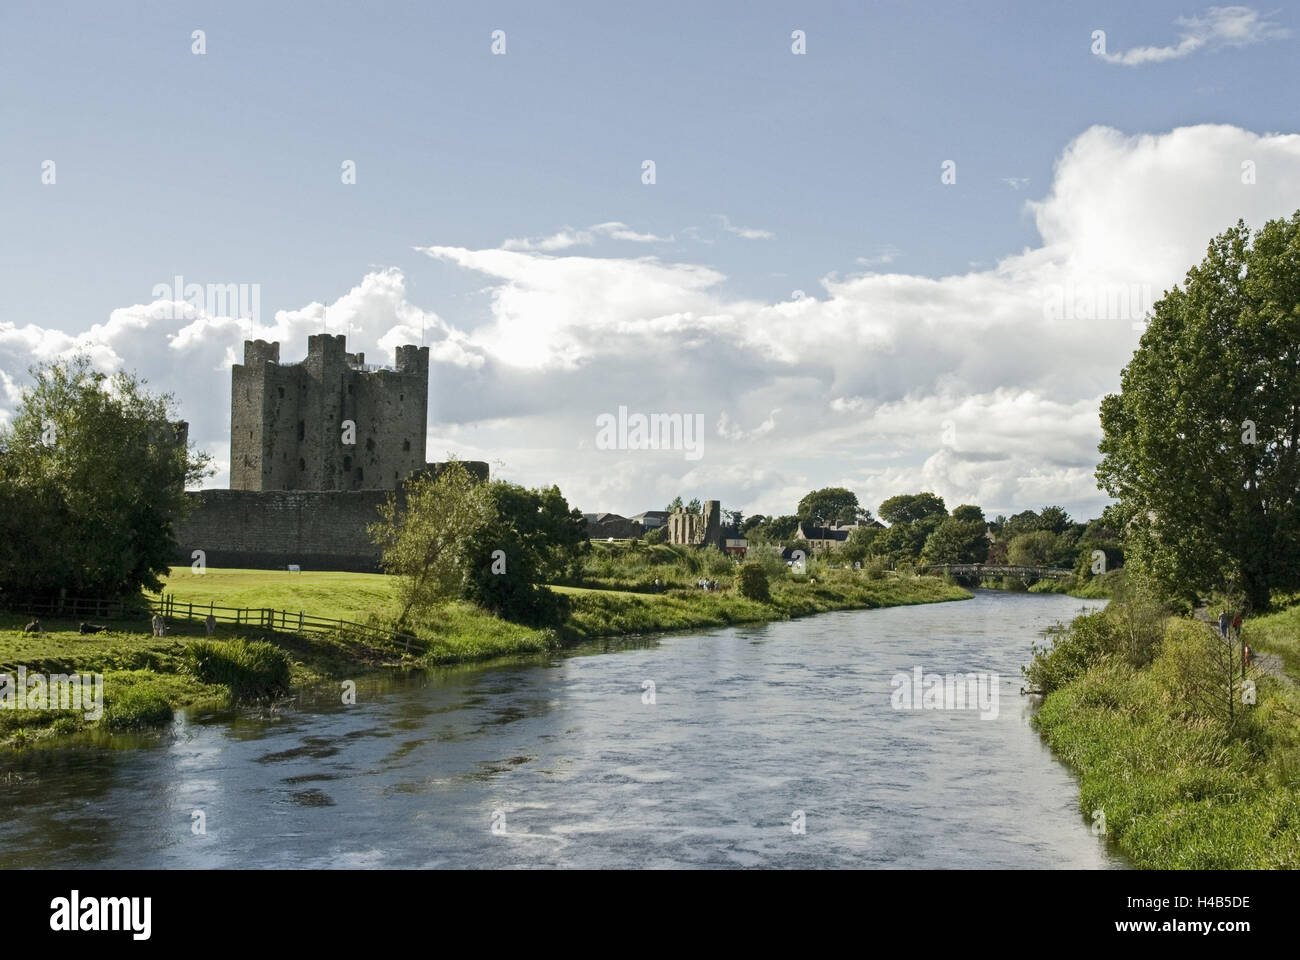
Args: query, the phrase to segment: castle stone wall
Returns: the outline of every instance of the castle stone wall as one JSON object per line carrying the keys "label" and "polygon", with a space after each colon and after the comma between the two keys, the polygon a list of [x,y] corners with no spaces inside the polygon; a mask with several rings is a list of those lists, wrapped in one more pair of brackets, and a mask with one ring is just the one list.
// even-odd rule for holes
{"label": "castle stone wall", "polygon": [[[379,554],[365,528],[378,519],[378,510],[392,492],[384,490],[336,491],[279,490],[207,490],[188,493],[190,513],[177,527],[177,565],[193,563],[193,550],[203,549],[207,566],[281,570],[290,564],[300,564],[303,569],[366,572],[379,572]],[[461,461],[472,474],[485,482],[490,474],[487,462]],[[434,477],[446,464],[432,463],[425,466]]]}

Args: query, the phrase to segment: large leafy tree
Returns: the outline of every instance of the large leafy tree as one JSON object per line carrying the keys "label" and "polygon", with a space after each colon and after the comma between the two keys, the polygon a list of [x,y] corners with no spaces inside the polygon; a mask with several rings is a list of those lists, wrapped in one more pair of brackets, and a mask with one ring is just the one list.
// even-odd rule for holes
{"label": "large leafy tree", "polygon": [[0,429],[0,592],[21,596],[65,594],[72,597],[118,598],[161,587],[160,579],[175,559],[174,525],[186,509],[185,486],[199,481],[208,471],[208,456],[189,448],[176,421],[173,397],[148,393],[144,381],[126,372],[110,376],[95,370],[86,356],[37,366],[9,428]]}
{"label": "large leafy tree", "polygon": [[861,508],[857,496],[848,489],[840,487],[829,487],[812,491],[803,497],[796,508],[799,519],[821,525],[836,523],[849,524],[870,519],[870,512]]}
{"label": "large leafy tree", "polygon": [[1132,518],[1126,537],[1128,559],[1154,574],[1167,590],[1187,597],[1213,587],[1242,591],[1255,609],[1266,607],[1272,590],[1300,588],[1300,214],[1270,222],[1252,236],[1243,221],[1214,239],[1203,261],[1156,304],[1138,349],[1121,376],[1121,392],[1104,398],[1101,408],[1103,458],[1096,473],[1101,484]]}
{"label": "large leafy tree", "polygon": [[936,516],[941,517],[948,515],[943,499],[932,493],[923,493],[898,495],[889,498],[880,505],[879,516],[889,524],[912,523]]}
{"label": "large leafy tree", "polygon": [[987,527],[981,508],[971,505],[963,505],[954,509],[952,515],[941,520],[926,540],[923,551],[924,558],[930,563],[984,563],[988,557],[989,543],[985,535]]}

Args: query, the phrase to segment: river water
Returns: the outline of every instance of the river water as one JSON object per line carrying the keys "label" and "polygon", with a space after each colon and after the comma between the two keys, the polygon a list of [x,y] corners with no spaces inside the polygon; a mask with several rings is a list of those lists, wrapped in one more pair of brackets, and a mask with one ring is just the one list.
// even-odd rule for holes
{"label": "river water", "polygon": [[[344,706],[338,685],[315,690],[282,707],[181,716],[167,733],[0,755],[0,862],[5,867],[887,867],[1121,867],[1077,809],[1077,784],[1031,728],[1019,670],[1045,627],[1100,603],[1059,596],[981,591],[973,601],[826,614],[800,620],[604,644],[501,666],[460,668],[359,683],[356,705]],[[996,717],[970,709],[894,709],[892,677],[920,666],[926,674],[999,674]]]}

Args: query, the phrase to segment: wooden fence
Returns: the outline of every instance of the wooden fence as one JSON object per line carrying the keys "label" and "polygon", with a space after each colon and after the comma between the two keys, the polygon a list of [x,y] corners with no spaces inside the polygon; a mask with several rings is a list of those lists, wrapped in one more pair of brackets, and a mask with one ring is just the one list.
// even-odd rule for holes
{"label": "wooden fence", "polygon": [[340,619],[316,617],[303,611],[294,612],[269,608],[236,608],[207,603],[178,600],[174,595],[166,594],[158,598],[136,598],[130,601],[112,601],[81,598],[55,598],[8,604],[9,609],[22,614],[71,619],[142,619],[159,613],[166,619],[180,619],[203,622],[210,614],[216,622],[243,625],[280,633],[317,634],[337,633],[343,637],[354,635],[373,641],[401,641],[407,651],[425,646],[419,637],[367,624]]}
{"label": "wooden fence", "polygon": [[294,612],[269,608],[237,608],[178,600],[175,595],[165,594],[161,598],[148,600],[149,610],[166,618],[204,621],[210,615],[218,622],[252,626],[261,629],[285,633],[305,634],[309,633],[326,634],[338,632],[342,637],[351,634],[378,641],[397,640],[403,642],[405,649],[409,651],[413,644],[422,646],[422,641],[416,636],[343,619],[317,617],[302,611]]}

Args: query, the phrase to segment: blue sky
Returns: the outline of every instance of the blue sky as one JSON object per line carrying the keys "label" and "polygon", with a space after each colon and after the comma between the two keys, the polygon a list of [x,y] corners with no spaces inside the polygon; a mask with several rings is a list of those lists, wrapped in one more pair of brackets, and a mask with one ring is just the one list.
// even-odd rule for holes
{"label": "blue sky", "polygon": [[[0,281],[0,370],[19,385],[26,364],[80,346],[172,387],[197,381],[171,326],[134,341],[104,326],[115,312],[151,304],[156,283],[259,283],[263,328],[284,332],[286,358],[305,353],[306,307],[317,302],[368,351],[384,351],[404,309],[417,308],[457,347],[436,366],[429,454],[486,455],[525,483],[557,481],[582,508],[639,512],[676,490],[771,512],[801,486],[853,481],[873,508],[890,483],[949,483],[948,497],[987,495],[994,510],[1065,502],[1086,513],[1104,502],[1075,469],[1095,451],[1095,436],[1052,461],[1013,464],[1030,482],[998,487],[926,464],[927,450],[869,430],[794,449],[838,410],[873,416],[904,402],[911,412],[1024,389],[1071,409],[1111,389],[1136,337],[1123,336],[1067,394],[1051,396],[1040,369],[1001,370],[1015,337],[979,363],[992,379],[971,378],[958,357],[932,367],[863,319],[849,333],[783,356],[781,333],[753,334],[796,289],[833,308],[832,284],[874,274],[906,276],[900,302],[869,291],[864,316],[894,316],[934,290],[920,281],[1006,271],[1005,260],[1052,245],[1061,264],[1082,259],[1069,245],[1108,244],[1086,228],[1089,190],[1107,191],[1104,168],[1066,193],[1056,178],[1072,144],[1098,126],[1129,139],[1096,149],[1096,162],[1168,183],[1188,167],[1227,166],[1223,190],[1234,191],[1238,155],[1258,138],[1295,131],[1293,13],[1177,3],[1060,5],[1016,4],[411,4],[135,4],[121,11],[96,4],[6,4],[0,12]],[[1284,137],[1261,146],[1260,188],[1246,196],[1171,195],[1168,209],[1133,210],[1151,188],[1117,199],[1128,216],[1163,217],[1184,261],[1234,219],[1286,215],[1296,208],[1293,144]],[[711,426],[728,414],[706,469],[649,452],[612,472],[586,463],[595,429],[576,426],[625,402],[649,410],[700,410]],[[222,348],[201,370],[207,412],[188,394],[181,411],[200,427],[195,438],[222,457],[220,362],[250,328],[218,324],[181,338]],[[737,423],[767,450],[788,429],[788,455],[745,479]],[[530,344],[538,329],[567,344],[550,362],[526,363],[501,344]],[[558,308],[604,317],[573,331],[527,318]],[[932,339],[1003,335],[942,326],[943,295],[931,302]],[[891,368],[866,377],[818,366],[818,356],[878,364]],[[1144,148],[1141,136],[1235,129],[1243,146],[1212,132]],[[1074,226],[1049,242],[1035,201]],[[1171,258],[1124,282],[1172,283]],[[612,341],[658,330],[657,343],[622,352]],[[728,379],[719,391],[681,385],[679,374]],[[683,292],[662,298],[641,288],[687,277]],[[705,355],[680,364],[671,346],[698,342]],[[392,317],[366,299],[376,285],[389,291]],[[987,437],[966,452],[972,464],[1000,447]],[[1034,364],[1074,366],[1069,356],[1030,352]],[[522,259],[484,270],[503,243]],[[1092,53],[1092,31],[1105,30],[1110,61]],[[603,286],[582,270],[627,269]],[[537,420],[568,426],[538,443]],[[491,32],[505,30],[507,55],[491,54]],[[794,29],[806,31],[807,54],[791,54]],[[956,162],[957,184],[939,182],[944,160]],[[343,161],[356,161],[356,184],[339,182]],[[656,161],[655,185],[640,182],[644,159]],[[43,161],[56,161],[56,184],[41,183]],[[191,53],[194,29],[205,30],[206,54]],[[1054,462],[1076,471],[1053,489]],[[800,330],[834,332],[825,316]],[[506,392],[475,405],[474,390]],[[598,384],[593,370],[623,370]]]}

